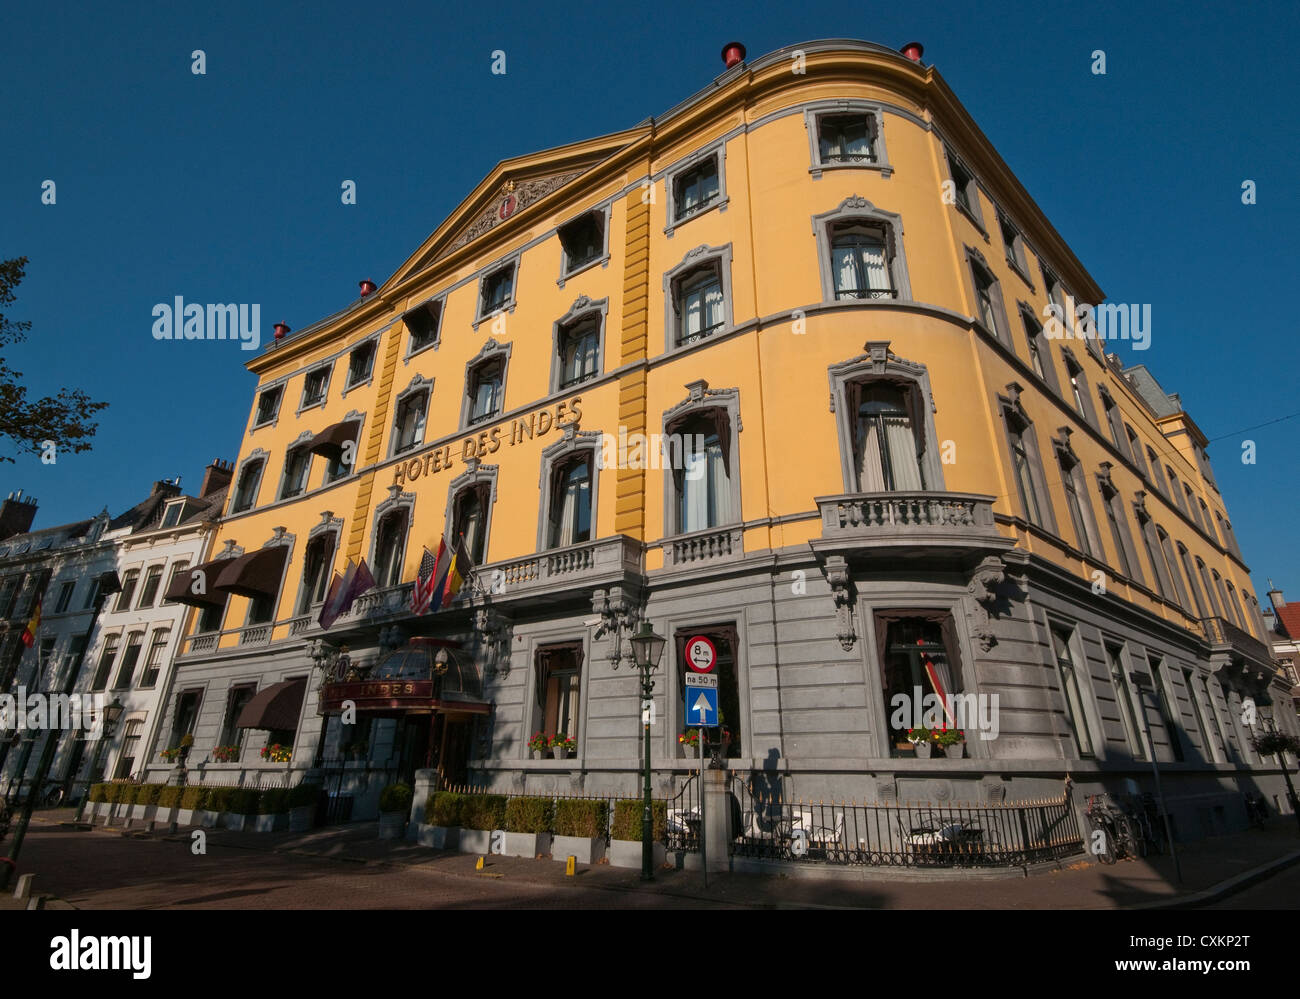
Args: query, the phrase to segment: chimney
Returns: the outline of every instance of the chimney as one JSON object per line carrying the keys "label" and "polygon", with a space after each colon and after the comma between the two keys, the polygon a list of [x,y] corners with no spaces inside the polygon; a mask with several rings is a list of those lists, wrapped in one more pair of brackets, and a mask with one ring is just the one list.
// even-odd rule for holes
{"label": "chimney", "polygon": [[179,483],[168,480],[161,480],[155,482],[152,487],[150,495],[152,497],[156,495],[163,494],[169,497],[174,497],[180,495],[180,490]]}
{"label": "chimney", "polygon": [[722,59],[726,68],[730,69],[744,60],[746,55],[746,50],[744,45],[738,42],[729,42],[723,48],[721,54]]}
{"label": "chimney", "polygon": [[1280,609],[1286,606],[1282,591],[1274,587],[1271,579],[1269,580],[1270,588],[1267,595],[1275,611]]}
{"label": "chimney", "polygon": [[233,475],[233,462],[227,462],[217,458],[207,466],[199,495],[200,498],[204,498],[225,487],[230,483]]}
{"label": "chimney", "polygon": [[16,494],[12,492],[0,505],[0,540],[29,531],[34,521],[38,503],[34,497],[23,498],[21,489]]}

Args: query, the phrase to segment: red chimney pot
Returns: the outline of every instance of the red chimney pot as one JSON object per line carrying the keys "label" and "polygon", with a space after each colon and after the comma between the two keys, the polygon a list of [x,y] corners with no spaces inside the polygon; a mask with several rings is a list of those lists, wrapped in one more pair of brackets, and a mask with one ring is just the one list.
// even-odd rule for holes
{"label": "red chimney pot", "polygon": [[737,42],[729,42],[723,47],[721,55],[725,65],[728,69],[743,61],[746,56],[746,50],[744,44]]}
{"label": "red chimney pot", "polygon": [[291,330],[287,324],[282,321],[274,324],[274,339],[278,341],[284,338]]}
{"label": "red chimney pot", "polygon": [[924,51],[923,44],[913,41],[905,44],[900,50],[903,55],[910,60],[919,63]]}
{"label": "red chimney pot", "polygon": [[376,290],[376,286],[373,281],[366,279],[359,282],[360,289],[362,298],[367,297]]}

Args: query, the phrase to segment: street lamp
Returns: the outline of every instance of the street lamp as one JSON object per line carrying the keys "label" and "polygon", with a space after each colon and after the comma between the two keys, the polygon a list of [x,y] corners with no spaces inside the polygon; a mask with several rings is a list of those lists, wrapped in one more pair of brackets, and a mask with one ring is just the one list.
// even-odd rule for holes
{"label": "street lamp", "polygon": [[644,735],[644,806],[642,824],[642,881],[654,881],[653,870],[651,772],[651,712],[647,705],[651,705],[654,683],[651,674],[657,669],[667,640],[655,632],[648,621],[643,621],[639,632],[631,637],[634,663],[641,675],[642,701],[642,716]]}
{"label": "street lamp", "polygon": [[100,766],[105,751],[125,710],[119,696],[115,696],[113,701],[104,708],[103,728],[96,754],[96,758],[91,770],[92,778],[100,774]]}
{"label": "street lamp", "polygon": [[[1159,802],[1166,834],[1178,882],[1182,884],[1181,868],[1170,822],[1168,810],[1161,787],[1158,764],[1151,734],[1145,699],[1142,695],[1144,687],[1149,687],[1154,691],[1151,674],[1139,671],[1133,671],[1129,674],[1131,680],[1137,688],[1139,705],[1147,743],[1150,753],[1156,794]],[[1172,740],[1178,738],[1177,733],[1171,730],[1168,734]]]}

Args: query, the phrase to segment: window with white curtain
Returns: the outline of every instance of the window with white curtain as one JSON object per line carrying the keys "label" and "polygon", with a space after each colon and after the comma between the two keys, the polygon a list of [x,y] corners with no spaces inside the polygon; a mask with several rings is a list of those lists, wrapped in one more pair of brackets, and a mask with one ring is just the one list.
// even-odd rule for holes
{"label": "window with white curtain", "polygon": [[819,119],[818,130],[820,161],[822,165],[835,164],[872,163],[876,159],[872,146],[872,129],[867,115],[827,115]]}
{"label": "window with white curtain", "polygon": [[679,476],[679,529],[684,533],[717,527],[732,522],[733,514],[731,507],[731,484],[723,454],[722,444],[712,424],[689,425],[685,431],[683,450],[684,468]]}
{"label": "window with white curtain", "polygon": [[492,359],[480,365],[471,372],[469,389],[470,403],[469,423],[474,424],[489,419],[500,412],[503,396],[503,366],[500,359]]}
{"label": "window with white curtain", "polygon": [[591,474],[592,464],[590,452],[583,452],[553,471],[550,517],[549,547],[561,547],[591,540]]}
{"label": "window with white curtain", "polygon": [[698,165],[678,175],[673,182],[675,201],[675,219],[680,220],[710,203],[718,197],[721,192],[717,156],[710,156]]}
{"label": "window with white curtain", "polygon": [[711,262],[681,277],[676,284],[676,301],[678,316],[678,345],[699,341],[724,327],[726,321],[725,302],[721,278],[716,262]]}
{"label": "window with white curtain", "polygon": [[400,453],[417,446],[423,442],[428,398],[428,392],[421,392],[404,398],[398,407],[396,425],[397,439],[394,453]]}
{"label": "window with white curtain", "polygon": [[585,318],[562,330],[559,339],[559,350],[561,363],[560,388],[566,388],[596,376],[599,372],[600,318],[592,316]]}
{"label": "window with white curtain", "polygon": [[926,486],[917,445],[917,434],[905,398],[905,390],[886,382],[864,382],[857,385],[858,407],[855,432],[855,466],[858,473],[859,491],[868,492],[925,490]]}
{"label": "window with white curtain", "polygon": [[876,227],[861,224],[837,225],[832,232],[831,260],[836,300],[885,298],[894,297],[896,292],[891,283],[886,241],[883,231]]}

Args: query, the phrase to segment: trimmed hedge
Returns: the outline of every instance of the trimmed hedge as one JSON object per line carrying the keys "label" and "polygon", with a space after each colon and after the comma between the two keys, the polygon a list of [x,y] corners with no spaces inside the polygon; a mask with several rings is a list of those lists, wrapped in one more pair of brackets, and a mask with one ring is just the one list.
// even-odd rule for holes
{"label": "trimmed hedge", "polygon": [[456,827],[461,826],[465,795],[453,792],[441,791],[430,796],[426,801],[425,822],[429,825],[444,827]]}
{"label": "trimmed hedge", "polygon": [[554,817],[554,803],[550,798],[527,797],[515,797],[509,799],[505,811],[505,828],[508,832],[537,834],[550,832]]}
{"label": "trimmed hedge", "polygon": [[[619,840],[634,841],[642,841],[642,822],[644,803],[639,800],[620,800],[615,803],[614,817],[611,838]],[[666,840],[666,820],[667,804],[662,801],[652,801],[652,840],[662,842]]]}
{"label": "trimmed hedge", "polygon": [[162,786],[159,792],[157,803],[160,808],[176,808],[180,801],[182,794],[183,788],[176,786]]}
{"label": "trimmed hedge", "polygon": [[488,831],[504,828],[507,798],[503,795],[488,795],[474,794],[465,796],[462,808],[461,819],[462,827],[473,830]]}
{"label": "trimmed hedge", "polygon": [[574,800],[560,800],[555,803],[553,830],[557,836],[579,837],[591,839],[604,837],[608,826],[608,804],[602,801],[576,799]]}
{"label": "trimmed hedge", "polygon": [[288,801],[290,808],[310,806],[315,807],[319,800],[322,788],[317,784],[300,784],[288,790]]}
{"label": "trimmed hedge", "polygon": [[316,805],[320,792],[320,785],[306,784],[291,788],[271,788],[265,789],[219,786],[177,786],[161,784],[135,784],[120,782],[103,782],[90,785],[87,801],[94,803],[156,805],[162,808],[177,808],[246,815],[284,813],[295,807]]}
{"label": "trimmed hedge", "polygon": [[105,793],[106,791],[106,785],[102,783],[96,783],[89,788],[88,797],[88,801],[92,803],[102,803],[106,801]]}
{"label": "trimmed hedge", "polygon": [[233,788],[228,796],[225,811],[238,815],[249,815],[258,814],[261,794],[256,788]]}
{"label": "trimmed hedge", "polygon": [[180,808],[184,810],[197,810],[205,808],[209,789],[199,786],[186,786],[183,790],[180,801]]}
{"label": "trimmed hedge", "polygon": [[283,813],[289,810],[289,794],[288,789],[278,788],[271,788],[262,791],[257,804],[257,813],[263,815]]}
{"label": "trimmed hedge", "polygon": [[158,801],[159,795],[164,786],[160,784],[142,784],[137,787],[134,796],[134,803],[138,805],[157,805]]}
{"label": "trimmed hedge", "polygon": [[384,813],[390,813],[409,812],[413,797],[413,789],[406,783],[395,783],[382,788],[379,797],[379,812]]}

